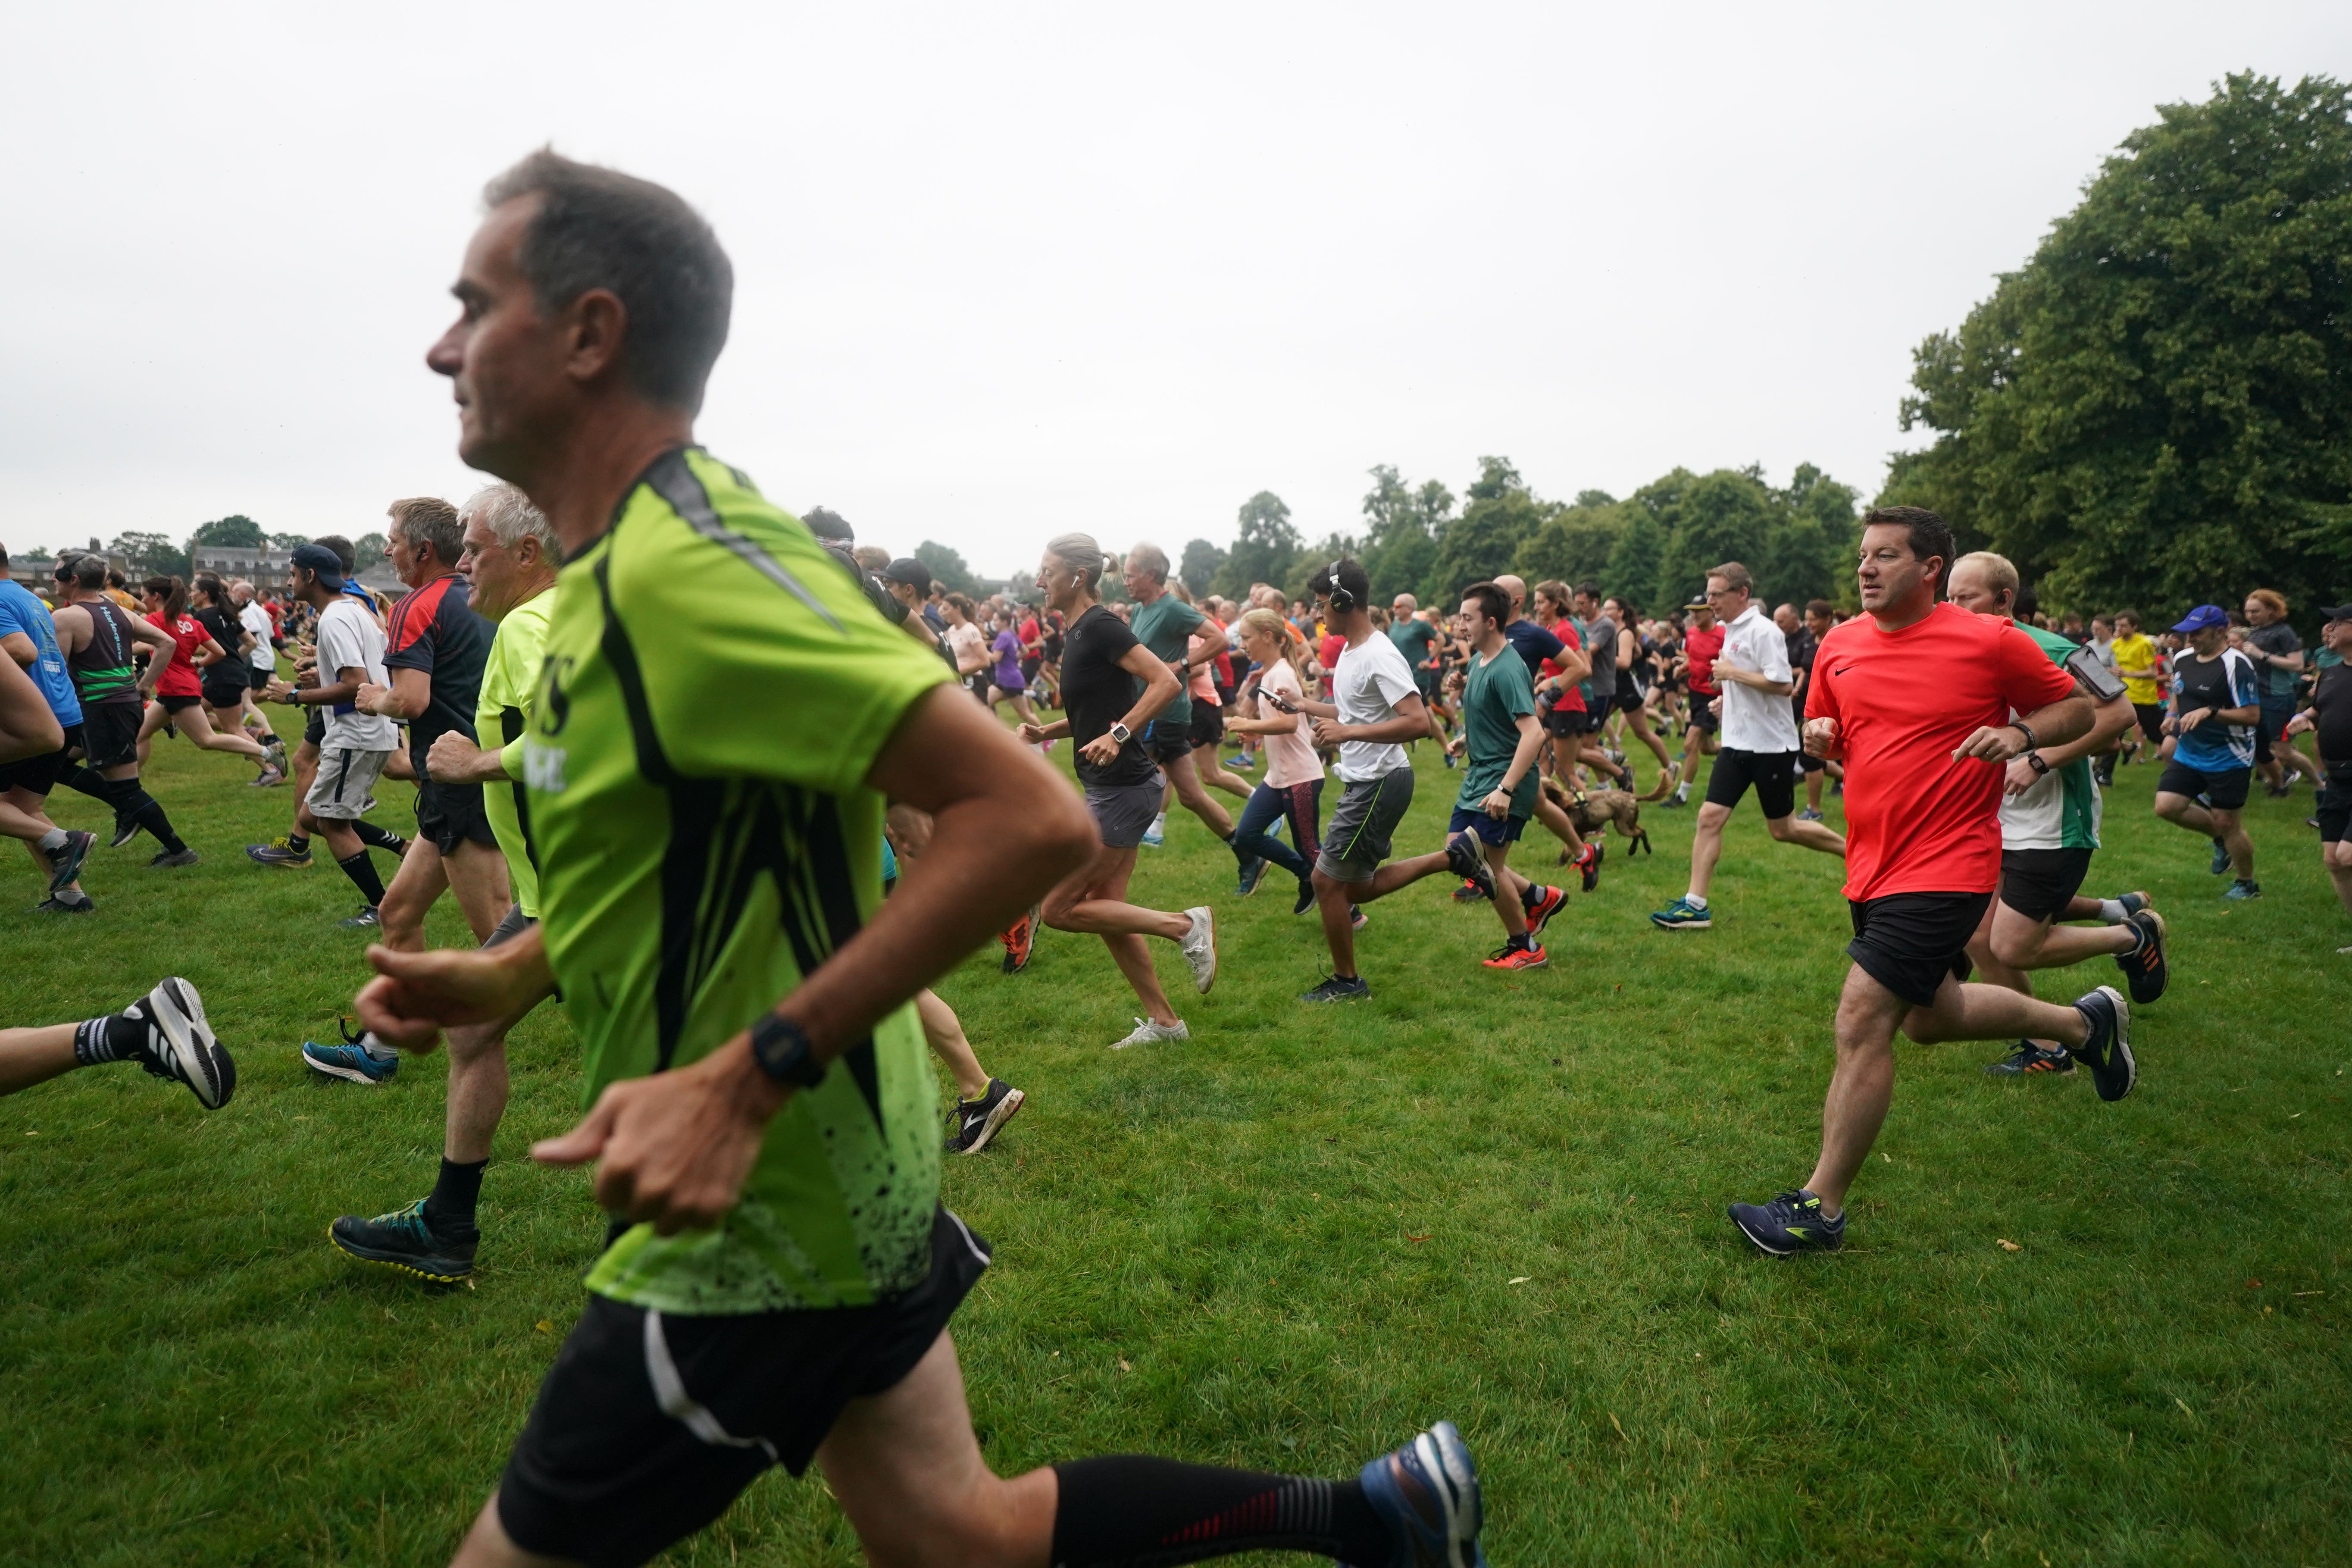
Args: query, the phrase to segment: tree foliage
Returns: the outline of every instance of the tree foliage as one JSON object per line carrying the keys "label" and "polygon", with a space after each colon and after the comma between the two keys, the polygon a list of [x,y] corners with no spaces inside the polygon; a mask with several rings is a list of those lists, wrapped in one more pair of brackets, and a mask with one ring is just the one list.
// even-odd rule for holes
{"label": "tree foliage", "polygon": [[951,548],[926,539],[915,547],[913,553],[929,571],[934,580],[950,592],[971,594],[975,590],[976,583],[969,565],[960,552]]}
{"label": "tree foliage", "polygon": [[1219,594],[1238,598],[1255,583],[1285,584],[1297,561],[1302,542],[1286,504],[1271,491],[1261,490],[1248,500],[1237,510],[1238,531],[1234,544],[1213,579],[1213,589]]}
{"label": "tree foliage", "polygon": [[1211,592],[1218,573],[1227,559],[1227,552],[1207,540],[1195,539],[1186,543],[1178,568],[1178,575],[1197,599]]}
{"label": "tree foliage", "polygon": [[188,547],[191,553],[200,549],[261,548],[268,538],[259,524],[241,514],[234,514],[199,525],[189,541]]}
{"label": "tree foliage", "polygon": [[188,552],[162,533],[132,531],[118,535],[107,547],[107,553],[122,557],[128,562],[128,574],[164,574],[186,577],[190,571]]}
{"label": "tree foliage", "polygon": [[389,547],[388,538],[382,531],[373,531],[360,536],[352,542],[355,560],[353,570],[355,574],[367,572],[387,558]]}
{"label": "tree foliage", "polygon": [[1955,332],[1933,334],[1915,351],[1914,393],[1902,404],[1903,425],[1937,433],[1932,447],[1896,458],[1882,500],[1929,505],[1948,516],[1965,543],[2006,553],[2049,604],[2085,609],[2137,601],[2162,614],[2266,584],[2286,592],[2299,610],[2345,587],[2352,536],[2352,92],[2324,77],[2290,88],[2252,74],[2229,77],[2207,102],[2160,107],[2158,122],[2131,133],[2021,270],[2006,275]]}

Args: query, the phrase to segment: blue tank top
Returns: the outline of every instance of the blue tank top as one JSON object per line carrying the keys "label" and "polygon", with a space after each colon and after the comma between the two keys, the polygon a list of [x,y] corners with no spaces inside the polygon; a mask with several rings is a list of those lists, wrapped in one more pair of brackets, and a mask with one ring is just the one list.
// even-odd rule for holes
{"label": "blue tank top", "polygon": [[21,632],[34,644],[37,658],[28,671],[61,727],[81,723],[82,712],[65,658],[57,641],[50,611],[36,595],[14,580],[0,580],[0,636]]}

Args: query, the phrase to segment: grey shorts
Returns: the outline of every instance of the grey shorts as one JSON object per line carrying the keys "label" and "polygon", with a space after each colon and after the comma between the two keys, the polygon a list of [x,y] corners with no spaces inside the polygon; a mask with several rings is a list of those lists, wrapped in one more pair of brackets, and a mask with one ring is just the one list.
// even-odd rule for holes
{"label": "grey shorts", "polygon": [[519,902],[511,905],[491,933],[480,945],[483,950],[498,947],[513,940],[538,923],[536,918],[526,915],[521,910]]}
{"label": "grey shorts", "polygon": [[335,747],[321,749],[319,767],[304,804],[314,817],[322,819],[358,820],[393,753],[392,750],[375,751]]}
{"label": "grey shorts", "polygon": [[1086,804],[1096,819],[1102,845],[1111,849],[1138,847],[1147,829],[1160,811],[1166,785],[1156,777],[1147,783],[1109,786],[1087,785],[1084,792]]}
{"label": "grey shorts", "polygon": [[1324,836],[1315,868],[1337,882],[1361,882],[1372,879],[1381,863],[1391,854],[1394,832],[1412,803],[1415,779],[1410,767],[1402,767],[1370,781],[1343,782],[1343,791]]}

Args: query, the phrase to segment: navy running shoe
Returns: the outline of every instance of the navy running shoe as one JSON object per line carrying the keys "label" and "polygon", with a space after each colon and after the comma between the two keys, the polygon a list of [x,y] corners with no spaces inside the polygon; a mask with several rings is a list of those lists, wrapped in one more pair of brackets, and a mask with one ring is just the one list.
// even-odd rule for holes
{"label": "navy running shoe", "polygon": [[1391,1533],[1396,1547],[1385,1563],[1361,1564],[1358,1568],[1486,1568],[1486,1561],[1477,1541],[1483,1523],[1483,1502],[1475,1461],[1452,1422],[1442,1420],[1407,1444],[1363,1466],[1359,1479],[1366,1498]]}
{"label": "navy running shoe", "polygon": [[55,850],[44,852],[52,869],[47,890],[53,895],[74,882],[89,851],[96,842],[96,835],[88,831],[71,830],[66,834],[67,842]]}
{"label": "navy running shoe", "polygon": [[1236,897],[1247,898],[1256,891],[1265,873],[1267,863],[1263,858],[1253,857],[1240,868],[1236,890]]}
{"label": "navy running shoe", "polygon": [[430,1283],[457,1285],[472,1274],[480,1234],[473,1226],[447,1235],[435,1229],[425,1214],[425,1200],[418,1200],[405,1208],[369,1219],[350,1215],[341,1216],[331,1223],[328,1235],[336,1248],[357,1259],[387,1267]]}
{"label": "navy running shoe", "polygon": [[1821,1200],[1807,1190],[1784,1191],[1764,1205],[1734,1204],[1727,1211],[1732,1221],[1759,1249],[1773,1256],[1786,1256],[1803,1251],[1834,1251],[1842,1246],[1846,1216],[1842,1215],[1832,1221],[1822,1215]]}
{"label": "navy running shoe", "polygon": [[2213,850],[2209,865],[2209,873],[2215,876],[2223,875],[2231,869],[2231,853],[2223,840],[2216,838],[2212,840]]}
{"label": "navy running shoe", "polygon": [[2129,1046],[2129,1004],[2113,987],[2102,986],[2075,1001],[2074,1006],[2084,1017],[2089,1032],[2084,1046],[2074,1047],[2071,1054],[2091,1071],[2096,1090],[2103,1100],[2115,1101],[2126,1097],[2136,1084],[2136,1062]]}
{"label": "navy running shoe", "polygon": [[2068,1051],[2045,1048],[2030,1040],[2021,1039],[2009,1056],[1986,1067],[1983,1071],[1993,1076],[2019,1076],[2039,1074],[2063,1076],[2075,1072],[2076,1063]]}
{"label": "navy running shoe", "polygon": [[1324,979],[1314,988],[1298,995],[1301,1001],[1318,1004],[1360,1000],[1369,996],[1369,984],[1360,977],[1341,977],[1335,975]]}
{"label": "navy running shoe", "polygon": [[1479,897],[1489,901],[1495,897],[1496,886],[1492,872],[1480,848],[1480,842],[1475,835],[1465,831],[1451,839],[1447,846],[1449,865],[1453,871],[1476,890]]}
{"label": "navy running shoe", "polygon": [[2149,1004],[2162,997],[2168,984],[2168,965],[2166,954],[2166,928],[2160,914],[2145,907],[2128,915],[2126,922],[2138,934],[2138,945],[2131,952],[2116,955],[2116,962],[2126,976],[2132,1004]]}

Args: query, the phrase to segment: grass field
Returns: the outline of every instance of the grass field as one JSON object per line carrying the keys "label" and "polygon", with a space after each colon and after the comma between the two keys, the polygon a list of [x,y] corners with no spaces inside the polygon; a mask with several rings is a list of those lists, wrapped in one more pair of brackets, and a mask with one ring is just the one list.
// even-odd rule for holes
{"label": "grass field", "polygon": [[[1048,932],[1028,973],[1006,979],[985,952],[942,984],[989,1068],[1029,1091],[1029,1108],[992,1151],[948,1167],[945,1199],[997,1245],[997,1263],[955,1324],[976,1420],[999,1470],[1114,1449],[1339,1476],[1437,1415],[1458,1420],[1482,1460],[1496,1563],[2318,1563],[2352,1562],[2352,1269],[2347,1267],[2352,931],[2318,865],[2306,795],[2251,809],[2265,898],[2229,907],[2199,841],[2148,816],[2153,768],[2125,769],[2090,890],[2151,889],[2174,931],[2174,992],[2136,1018],[2140,1089],[2111,1107],[2086,1079],[1990,1080],[1996,1046],[1900,1047],[1897,1100],[1841,1256],[1770,1261],[1736,1236],[1722,1208],[1801,1182],[1811,1165],[1847,919],[1835,861],[1769,843],[1749,805],[1734,819],[1709,933],[1658,933],[1642,916],[1683,889],[1691,814],[1646,808],[1659,855],[1622,859],[1553,924],[1548,970],[1506,977],[1476,967],[1497,930],[1436,879],[1374,907],[1360,945],[1370,1002],[1318,1011],[1290,1000],[1322,973],[1318,935],[1277,890],[1235,902],[1229,856],[1187,816],[1136,877],[1139,902],[1218,908],[1224,969],[1212,997],[1180,996],[1191,1043],[1111,1053],[1135,1010],[1097,941]],[[312,1077],[299,1043],[328,1035],[362,971],[349,886],[333,869],[260,870],[239,847],[285,831],[291,792],[247,790],[235,761],[162,744],[150,780],[205,864],[148,874],[149,842],[92,858],[93,918],[37,918],[30,862],[5,859],[4,1021],[59,1022],[121,1005],[167,972],[196,982],[241,1069],[236,1100],[218,1114],[130,1068],[83,1071],[0,1103],[0,1561],[119,1564],[437,1563],[478,1507],[564,1331],[603,1229],[583,1174],[531,1168],[520,1152],[578,1114],[569,1029],[545,1010],[515,1037],[516,1093],[485,1189],[477,1288],[436,1294],[343,1259],[323,1239],[333,1215],[394,1208],[427,1190],[440,1143],[444,1068],[425,1058],[376,1090]],[[853,1563],[856,1544],[819,1482],[775,1475],[672,1563]],[[1422,788],[1401,846],[1438,843],[1453,777],[1422,747]],[[2104,961],[2042,982],[2065,996],[2116,977]],[[94,803],[60,791],[60,820],[101,827]],[[378,820],[406,827],[407,786],[386,784]],[[464,939],[445,906],[434,939]]]}

